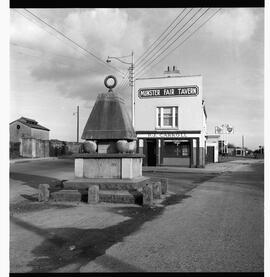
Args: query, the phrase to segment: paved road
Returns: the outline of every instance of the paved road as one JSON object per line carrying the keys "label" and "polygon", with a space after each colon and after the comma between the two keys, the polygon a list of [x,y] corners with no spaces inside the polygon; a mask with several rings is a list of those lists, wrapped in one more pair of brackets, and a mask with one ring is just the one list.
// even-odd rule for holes
{"label": "paved road", "polygon": [[[263,164],[248,160],[229,164],[230,171],[221,174],[182,172],[171,173],[165,172],[156,173],[146,172],[150,177],[169,177],[170,189],[177,193],[167,200],[164,206],[153,210],[136,207],[98,205],[94,207],[83,205],[74,207],[62,205],[54,208],[31,201],[33,209],[11,217],[11,260],[12,272],[58,272],[151,271],[263,271]],[[69,160],[57,160],[55,161],[40,161],[11,164],[11,204],[27,200],[35,191],[39,183],[53,183],[73,177],[73,162]],[[73,245],[77,246],[73,252],[68,248]]]}
{"label": "paved road", "polygon": [[107,250],[105,255],[99,257],[81,268],[81,272],[97,271],[149,271],[153,272],[160,271],[177,271],[206,272],[215,271],[219,272],[252,271],[263,271],[263,197],[263,164],[243,164],[237,171],[227,172],[202,184],[189,193],[190,197],[185,199],[181,202],[167,207],[162,215],[151,221],[144,224],[136,233],[129,236],[122,242],[118,243]]}
{"label": "paved road", "polygon": [[[18,184],[26,184],[28,187],[37,188],[39,183],[46,183],[53,184],[60,180],[65,180],[74,178],[74,161],[69,159],[61,159],[57,160],[38,160],[34,161],[28,160],[10,164],[11,191],[11,201],[16,200],[21,191],[21,186]],[[147,171],[142,174],[146,175],[154,179],[163,178],[169,178],[170,182],[170,191],[177,193],[183,193],[195,187],[200,183],[217,176],[218,172],[214,173],[203,172],[200,168],[197,174],[190,172],[178,172],[180,169],[175,168],[176,172],[165,172],[167,171],[155,172]],[[28,189],[30,193],[32,190]],[[166,169],[165,167],[160,170]],[[190,170],[189,168],[184,170]]]}

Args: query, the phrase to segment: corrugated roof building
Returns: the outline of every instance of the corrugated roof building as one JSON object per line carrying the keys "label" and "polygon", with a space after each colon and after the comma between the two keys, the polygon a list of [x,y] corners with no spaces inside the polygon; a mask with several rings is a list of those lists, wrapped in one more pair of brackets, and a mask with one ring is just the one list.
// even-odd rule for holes
{"label": "corrugated roof building", "polygon": [[44,140],[49,140],[49,129],[39,124],[36,120],[24,117],[22,117],[10,123],[10,141],[13,142],[19,142],[21,137],[22,138],[32,138]]}

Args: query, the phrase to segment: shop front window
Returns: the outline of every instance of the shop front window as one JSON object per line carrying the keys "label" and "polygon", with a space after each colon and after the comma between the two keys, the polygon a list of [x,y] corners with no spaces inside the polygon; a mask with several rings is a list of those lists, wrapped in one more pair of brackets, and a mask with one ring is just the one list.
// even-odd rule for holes
{"label": "shop front window", "polygon": [[182,152],[182,156],[189,156],[189,145],[187,144],[182,144],[181,147]]}
{"label": "shop front window", "polygon": [[160,128],[177,128],[178,126],[178,107],[157,107],[157,127]]}
{"label": "shop front window", "polygon": [[178,157],[180,158],[185,157],[189,157],[190,155],[190,143],[185,141],[179,142],[176,143],[175,141],[171,140],[165,140],[164,142],[164,146],[163,153],[164,157]]}

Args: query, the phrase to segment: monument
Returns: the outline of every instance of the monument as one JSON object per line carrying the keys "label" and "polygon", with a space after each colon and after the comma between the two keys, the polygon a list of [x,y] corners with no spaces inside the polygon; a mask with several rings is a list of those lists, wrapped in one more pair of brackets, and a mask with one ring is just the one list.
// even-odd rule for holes
{"label": "monument", "polygon": [[[142,203],[142,192],[143,188],[150,180],[150,178],[142,176],[142,159],[145,155],[136,153],[136,135],[122,97],[118,93],[113,91],[117,83],[116,77],[110,75],[105,78],[104,83],[108,90],[107,92],[98,95],[83,132],[82,137],[85,141],[83,144],[83,153],[73,155],[75,160],[74,165],[75,178],[64,182],[64,192],[74,191],[88,197],[88,204],[93,199],[93,203],[100,202],[131,203]],[[91,195],[92,192],[99,195]]]}

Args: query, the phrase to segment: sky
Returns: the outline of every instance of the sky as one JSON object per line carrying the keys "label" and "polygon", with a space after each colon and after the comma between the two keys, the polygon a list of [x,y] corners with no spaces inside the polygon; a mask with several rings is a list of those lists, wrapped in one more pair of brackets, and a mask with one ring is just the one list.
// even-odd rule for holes
{"label": "sky", "polygon": [[[151,77],[162,76],[166,67],[176,65],[182,75],[194,75],[201,74],[203,78],[203,97],[206,104],[208,133],[213,134],[215,125],[229,124],[234,127],[234,134],[229,135],[229,142],[241,147],[242,135],[245,139],[245,146],[254,150],[264,143],[264,8],[223,8],[204,25],[188,38],[196,24],[173,44],[162,57],[151,64],[143,74],[139,72],[140,64],[136,61],[173,21],[181,11],[183,16],[189,11],[181,8],[120,9],[33,9],[29,10],[105,62],[108,56],[120,57],[130,55],[134,50],[135,66],[139,77]],[[111,74],[117,76],[119,91],[126,101],[127,108],[130,109],[130,88],[126,86],[122,74],[74,45],[44,24],[39,23],[24,10],[11,10],[10,15],[10,122],[23,116],[35,119],[42,125],[50,129],[50,138],[69,141],[76,141],[76,106],[80,105],[80,137],[98,94],[106,91],[103,82],[106,75]],[[189,15],[199,16],[205,11],[205,15],[201,19],[201,23],[219,9],[213,8],[207,10],[192,9]],[[128,66],[113,59],[110,64],[126,75]],[[170,35],[159,46],[168,47]],[[165,57],[177,44],[181,45]],[[130,63],[130,57],[122,59]],[[187,16],[183,24],[191,17]]]}

